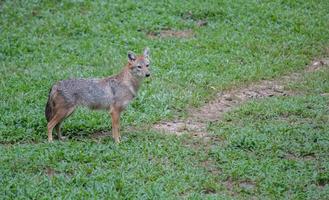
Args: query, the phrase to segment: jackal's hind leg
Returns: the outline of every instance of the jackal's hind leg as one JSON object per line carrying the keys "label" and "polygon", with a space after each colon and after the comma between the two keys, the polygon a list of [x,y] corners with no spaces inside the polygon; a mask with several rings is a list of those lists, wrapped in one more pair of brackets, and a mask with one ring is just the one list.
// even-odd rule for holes
{"label": "jackal's hind leg", "polygon": [[64,116],[58,113],[56,113],[53,118],[49,121],[47,125],[48,133],[48,141],[51,142],[53,141],[52,133],[54,128],[64,117]]}
{"label": "jackal's hind leg", "polygon": [[59,123],[55,126],[55,130],[57,134],[59,140],[64,140],[67,138],[63,136],[62,137],[61,128],[61,122]]}
{"label": "jackal's hind leg", "polygon": [[53,118],[49,121],[47,126],[48,130],[48,141],[51,142],[53,141],[52,132],[54,128],[55,127],[56,127],[56,131],[60,139],[62,138],[60,130],[60,123],[68,116],[74,111],[74,107],[72,107],[68,109],[64,108],[58,109]]}

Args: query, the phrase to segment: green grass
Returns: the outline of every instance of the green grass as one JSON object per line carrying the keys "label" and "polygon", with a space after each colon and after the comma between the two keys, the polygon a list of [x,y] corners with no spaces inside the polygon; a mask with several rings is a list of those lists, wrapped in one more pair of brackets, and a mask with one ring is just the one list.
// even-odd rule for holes
{"label": "green grass", "polygon": [[[272,199],[284,198],[289,199],[326,199],[329,195],[329,127],[329,97],[321,95],[329,92],[328,69],[307,76],[303,82],[291,84],[290,88],[301,94],[290,97],[269,98],[259,101],[254,101],[243,105],[233,112],[227,114],[223,122],[211,125],[214,136],[222,138],[223,142],[217,146],[213,146],[209,154],[210,158],[214,160],[217,166],[222,172],[218,179],[223,180],[231,179],[237,187],[235,189],[249,198],[253,196],[261,197],[265,196]],[[239,183],[246,181],[251,182],[255,185],[253,189],[248,191],[238,187]]]}
{"label": "green grass", "polygon": [[[52,197],[63,198],[104,198],[108,199],[125,198],[145,198],[149,199],[171,197],[189,190],[201,193],[213,181],[204,170],[195,166],[196,162],[188,159],[196,153],[181,146],[179,141],[173,137],[161,137],[156,134],[148,133],[136,133],[121,145],[117,146],[109,139],[99,143],[88,140],[84,141],[74,141],[53,144],[17,145],[1,149],[1,171],[4,176],[1,177],[1,194],[9,198],[13,198],[17,196],[40,199]],[[47,170],[54,170],[52,178],[47,176]]]}
{"label": "green grass", "polygon": [[[145,46],[150,46],[152,62],[152,77],[144,83],[138,96],[122,116],[122,127],[134,126],[138,130],[153,123],[176,116],[185,116],[187,107],[200,105],[221,90],[263,79],[276,77],[294,71],[300,70],[314,58],[324,56],[329,43],[329,2],[324,0],[312,1],[191,1],[185,2],[109,1],[14,1],[0,2],[0,144],[0,194],[9,199],[24,198],[79,197],[136,198],[193,198],[266,198],[325,199],[329,196],[328,159],[329,152],[328,97],[320,94],[329,93],[328,69],[306,76],[304,83],[288,85],[299,94],[293,97],[272,98],[251,102],[228,114],[223,122],[209,125],[214,138],[220,138],[221,142],[205,142],[188,137],[172,137],[149,131],[124,131],[123,143],[117,147],[109,137],[98,141],[89,138],[92,132],[110,130],[110,122],[106,112],[93,112],[81,108],[64,123],[63,132],[71,138],[65,142],[46,143],[44,108],[49,89],[54,82],[71,77],[103,77],[118,72],[126,62],[126,54],[129,49],[140,53]],[[194,34],[188,38],[149,38],[146,33],[161,31],[162,29],[183,30],[192,30]],[[195,24],[199,20],[207,20],[207,26],[199,27]],[[246,182],[253,183],[246,187],[239,186]],[[232,185],[231,189],[226,186],[228,182]],[[53,176],[47,175],[47,171],[51,171]]]}

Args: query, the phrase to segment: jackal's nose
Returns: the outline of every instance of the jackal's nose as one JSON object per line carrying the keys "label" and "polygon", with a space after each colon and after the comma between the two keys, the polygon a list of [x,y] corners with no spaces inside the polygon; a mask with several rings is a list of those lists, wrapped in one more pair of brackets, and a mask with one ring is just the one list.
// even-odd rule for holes
{"label": "jackal's nose", "polygon": [[150,76],[149,72],[147,75],[146,73],[146,77],[149,77]]}

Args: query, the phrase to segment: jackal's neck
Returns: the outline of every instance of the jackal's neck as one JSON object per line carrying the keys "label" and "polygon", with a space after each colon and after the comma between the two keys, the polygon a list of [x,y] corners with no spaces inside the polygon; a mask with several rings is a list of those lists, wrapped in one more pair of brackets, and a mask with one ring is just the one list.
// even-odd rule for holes
{"label": "jackal's neck", "polygon": [[133,94],[134,96],[136,95],[142,81],[142,79],[138,79],[138,78],[132,75],[128,64],[117,76],[118,76],[118,78],[122,84],[126,85]]}

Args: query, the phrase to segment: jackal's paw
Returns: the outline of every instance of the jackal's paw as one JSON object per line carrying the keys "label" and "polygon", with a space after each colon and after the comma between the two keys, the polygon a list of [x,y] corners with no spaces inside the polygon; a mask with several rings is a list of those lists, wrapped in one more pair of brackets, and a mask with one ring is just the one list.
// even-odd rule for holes
{"label": "jackal's paw", "polygon": [[59,136],[58,139],[62,141],[68,140],[67,139],[67,137],[63,136]]}
{"label": "jackal's paw", "polygon": [[52,138],[48,138],[48,142],[51,143],[53,142],[53,139]]}
{"label": "jackal's paw", "polygon": [[114,138],[115,143],[120,144],[121,142],[120,138]]}

